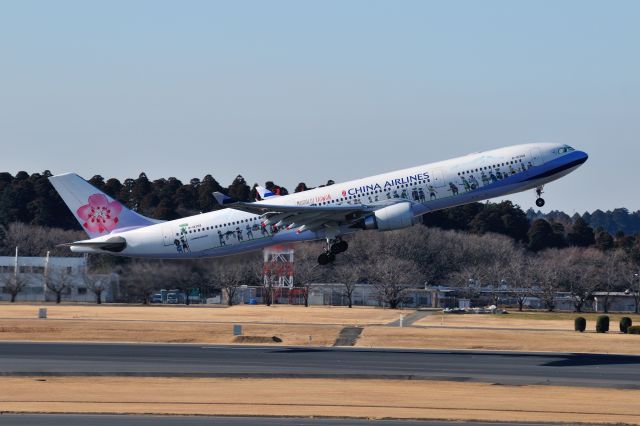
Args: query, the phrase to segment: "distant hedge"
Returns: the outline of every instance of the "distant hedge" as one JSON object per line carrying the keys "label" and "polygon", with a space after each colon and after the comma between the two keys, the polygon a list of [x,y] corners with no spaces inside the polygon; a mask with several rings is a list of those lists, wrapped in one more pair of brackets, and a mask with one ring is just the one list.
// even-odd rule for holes
{"label": "distant hedge", "polygon": [[632,326],[632,319],[628,317],[625,316],[620,319],[619,327],[621,332],[626,333],[627,333],[628,328]]}
{"label": "distant hedge", "polygon": [[640,335],[640,326],[636,326],[631,326],[627,328],[627,334],[635,334]]}
{"label": "distant hedge", "polygon": [[605,333],[609,331],[609,325],[610,321],[609,316],[605,315],[602,315],[597,318],[596,325],[596,332],[599,333]]}
{"label": "distant hedge", "polygon": [[574,321],[574,330],[580,332],[584,332],[586,328],[587,320],[583,317],[576,317]]}

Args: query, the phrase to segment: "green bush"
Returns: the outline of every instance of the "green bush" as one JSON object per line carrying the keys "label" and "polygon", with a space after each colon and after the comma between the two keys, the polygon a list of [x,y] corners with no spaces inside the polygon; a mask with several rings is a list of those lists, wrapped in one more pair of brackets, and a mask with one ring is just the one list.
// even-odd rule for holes
{"label": "green bush", "polygon": [[626,333],[629,327],[632,326],[632,319],[628,317],[622,317],[620,320],[619,327],[621,332]]}
{"label": "green bush", "polygon": [[596,325],[596,332],[599,333],[605,333],[610,330],[609,329],[609,325],[610,321],[609,316],[606,315],[602,315],[597,318]]}
{"label": "green bush", "polygon": [[636,334],[640,335],[640,326],[636,326],[631,326],[627,328],[627,334]]}
{"label": "green bush", "polygon": [[586,319],[583,317],[576,317],[574,321],[574,329],[575,331],[584,332],[586,328],[586,323],[587,325]]}

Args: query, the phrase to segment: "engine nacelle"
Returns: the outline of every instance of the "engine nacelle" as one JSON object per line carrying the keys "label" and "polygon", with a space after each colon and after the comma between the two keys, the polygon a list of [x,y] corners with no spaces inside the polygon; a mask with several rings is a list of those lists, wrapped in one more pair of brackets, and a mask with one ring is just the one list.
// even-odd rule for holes
{"label": "engine nacelle", "polygon": [[364,229],[377,229],[383,231],[399,229],[410,227],[415,223],[413,213],[411,207],[411,203],[407,202],[401,202],[375,211],[373,215],[367,217],[364,221]]}

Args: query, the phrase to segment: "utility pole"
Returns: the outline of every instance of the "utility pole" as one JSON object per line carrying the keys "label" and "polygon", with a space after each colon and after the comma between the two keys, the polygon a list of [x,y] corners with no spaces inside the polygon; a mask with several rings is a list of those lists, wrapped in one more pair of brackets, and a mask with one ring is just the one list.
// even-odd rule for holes
{"label": "utility pole", "polygon": [[47,285],[49,273],[49,263],[50,251],[47,251],[45,260],[43,276],[44,277],[43,284],[43,301],[46,302],[47,298]]}
{"label": "utility pole", "polygon": [[15,249],[14,269],[14,277],[17,278],[18,273],[19,269],[18,260],[18,252],[19,250],[17,245]]}

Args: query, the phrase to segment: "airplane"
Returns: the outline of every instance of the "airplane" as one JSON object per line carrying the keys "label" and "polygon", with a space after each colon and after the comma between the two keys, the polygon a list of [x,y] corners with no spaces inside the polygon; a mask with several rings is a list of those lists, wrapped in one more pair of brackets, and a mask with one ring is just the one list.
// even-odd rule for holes
{"label": "airplane", "polygon": [[142,216],[96,188],[76,174],[68,173],[49,177],[50,181],[90,239],[63,244],[78,253],[105,253],[119,256],[170,259],[226,256],[279,244],[315,240],[326,240],[326,245],[317,262],[322,265],[333,262],[337,254],[347,251],[348,245],[343,236],[362,230],[386,231],[411,227],[422,215],[438,210],[534,189],[537,195],[536,205],[542,207],[546,201],[541,197],[544,185],[573,172],[588,159],[588,154],[563,144],[538,143],[518,145],[470,154],[460,157],[282,196],[263,192],[260,202],[239,202],[219,193],[214,195],[225,208],[176,220],[162,221]]}

